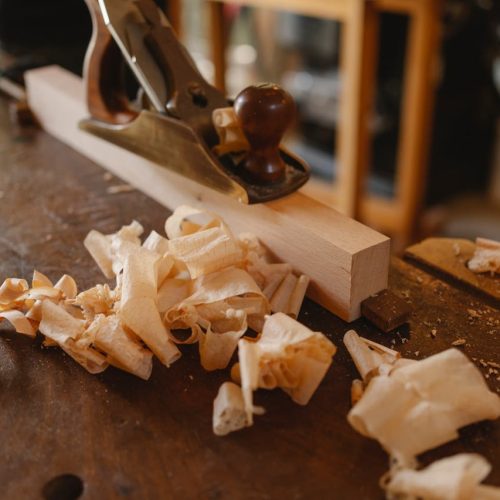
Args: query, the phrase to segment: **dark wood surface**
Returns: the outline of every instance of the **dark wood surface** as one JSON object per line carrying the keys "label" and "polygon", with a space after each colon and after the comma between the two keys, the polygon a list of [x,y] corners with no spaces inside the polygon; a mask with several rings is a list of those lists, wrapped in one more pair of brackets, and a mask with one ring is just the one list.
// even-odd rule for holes
{"label": "dark wood surface", "polygon": [[[148,383],[111,368],[99,376],[91,376],[57,348],[42,348],[39,342],[13,333],[6,322],[0,323],[0,440],[1,444],[0,497],[7,499],[40,498],[46,482],[68,472],[82,479],[84,486],[83,498],[186,499],[296,499],[305,498],[371,499],[384,498],[377,481],[387,468],[387,457],[376,442],[359,436],[347,423],[351,381],[357,374],[340,339],[350,326],[310,301],[306,301],[299,319],[313,329],[325,332],[339,348],[332,367],[308,407],[297,406],[281,391],[258,391],[255,401],[267,409],[265,416],[256,417],[254,427],[220,438],[211,434],[212,401],[221,382],[228,379],[228,372],[205,373],[200,366],[195,346],[183,348],[183,357],[169,369],[156,363]],[[29,278],[34,267],[55,280],[63,273],[71,273],[82,288],[105,281],[81,243],[85,235],[93,227],[107,234],[136,218],[147,228],[161,231],[168,211],[139,192],[107,194],[107,186],[122,183],[117,179],[106,180],[102,169],[40,131],[24,132],[9,123],[5,103],[0,98],[0,279],[13,276]],[[362,319],[351,325],[362,335],[396,348],[409,358],[422,358],[447,348],[458,338],[466,339],[463,349],[487,375],[490,361],[499,363],[500,312],[484,303],[480,296],[456,287],[397,258],[391,266],[391,289],[414,306],[410,324],[395,334],[382,334]],[[461,451],[482,453],[495,466],[487,482],[500,485],[500,423],[487,422],[470,426],[462,431],[460,439],[423,456],[423,462]],[[499,391],[498,374],[489,374],[488,383],[493,390]]]}

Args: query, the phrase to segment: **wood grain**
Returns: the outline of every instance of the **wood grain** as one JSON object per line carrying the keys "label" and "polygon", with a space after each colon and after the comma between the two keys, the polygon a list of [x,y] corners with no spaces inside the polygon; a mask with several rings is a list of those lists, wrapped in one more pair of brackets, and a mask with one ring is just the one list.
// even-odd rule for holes
{"label": "wood grain", "polygon": [[492,276],[488,273],[474,273],[468,269],[467,263],[473,256],[476,246],[472,241],[464,239],[446,238],[429,238],[406,249],[405,254],[406,256],[422,263],[448,275],[466,286],[469,286],[493,299],[495,304],[500,308],[500,278],[497,276]]}
{"label": "wood grain", "polygon": [[[47,481],[62,474],[72,473],[84,480],[83,499],[123,498],[134,499],[305,499],[324,498],[382,500],[377,480],[387,467],[387,456],[375,442],[359,436],[346,422],[351,381],[357,373],[340,341],[345,331],[352,327],[313,302],[306,301],[299,319],[309,327],[323,332],[340,347],[333,365],[308,407],[295,406],[282,391],[258,391],[255,402],[266,407],[267,413],[257,419],[254,427],[221,439],[211,433],[211,405],[219,384],[229,376],[224,372],[207,374],[201,369],[195,347],[183,347],[183,357],[169,369],[156,364],[150,381],[145,382],[111,368],[100,376],[91,376],[58,349],[43,349],[39,343],[13,333],[5,322],[0,325],[0,423],[3,461],[0,469],[1,499],[9,500],[38,498]],[[147,228],[161,231],[168,210],[138,191],[109,195],[106,188],[122,182],[114,177],[106,182],[103,169],[43,132],[24,132],[9,126],[5,103],[0,100],[0,149],[2,156],[0,219],[0,279],[10,276],[29,278],[34,267],[55,279],[64,272],[71,272],[83,288],[104,280],[80,243],[91,227],[107,233],[136,218]],[[457,337],[466,339],[464,350],[488,376],[487,361],[500,362],[498,351],[500,312],[486,305],[479,296],[449,284],[398,259],[392,262],[391,289],[413,305],[409,326],[394,335],[381,334],[361,318],[353,326],[361,334],[402,351],[405,356],[419,359],[447,348]],[[500,424],[488,422],[470,426],[462,431],[460,439],[423,456],[424,463],[457,452],[479,452],[494,464],[488,483],[500,485]],[[500,383],[492,376],[487,380],[492,390],[500,390]],[[470,317],[467,308],[481,312],[481,318]],[[435,339],[429,334],[436,328]]]}
{"label": "wood grain", "polygon": [[236,232],[254,232],[278,260],[291,263],[297,271],[310,277],[309,296],[345,320],[353,320],[360,316],[360,304],[362,300],[386,287],[389,262],[389,238],[298,192],[273,202],[247,206],[121,148],[78,129],[76,124],[87,115],[84,102],[84,91],[81,80],[59,67],[48,67],[28,72],[26,78],[30,105],[45,129],[61,140],[142,190],[171,210],[182,204],[198,206],[220,213]]}

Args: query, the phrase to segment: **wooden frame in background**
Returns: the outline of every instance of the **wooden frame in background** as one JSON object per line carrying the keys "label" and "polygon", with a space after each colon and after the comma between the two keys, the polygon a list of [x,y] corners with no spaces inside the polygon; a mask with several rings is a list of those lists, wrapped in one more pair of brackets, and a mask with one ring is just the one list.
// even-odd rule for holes
{"label": "wooden frame in background", "polygon": [[[442,0],[210,0],[212,54],[215,66],[215,81],[217,86],[224,88],[226,36],[222,7],[224,2],[281,10],[340,21],[343,25],[341,40],[342,97],[337,142],[338,175],[334,185],[312,180],[302,189],[309,195],[393,236],[396,249],[404,247],[415,238],[424,195],[432,114],[434,105],[434,91],[441,30],[440,19]],[[367,166],[370,158],[371,135],[368,126],[373,109],[378,51],[378,36],[381,12],[401,13],[410,17],[404,76],[403,100],[400,121],[400,137],[397,156],[395,197],[391,199],[380,198],[366,193]]]}

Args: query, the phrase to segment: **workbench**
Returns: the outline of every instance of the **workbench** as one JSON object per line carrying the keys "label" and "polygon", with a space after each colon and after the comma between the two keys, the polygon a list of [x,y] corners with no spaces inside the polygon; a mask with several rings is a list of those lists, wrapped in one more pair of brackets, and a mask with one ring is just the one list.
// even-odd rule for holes
{"label": "workbench", "polygon": [[[298,406],[282,391],[257,391],[256,404],[266,407],[266,415],[255,418],[255,426],[222,438],[211,433],[212,403],[220,384],[230,377],[227,371],[206,373],[200,366],[196,346],[182,346],[183,357],[168,369],[156,362],[151,379],[146,382],[111,367],[101,375],[91,376],[58,348],[43,348],[40,342],[14,333],[7,322],[0,323],[0,428],[2,459],[0,474],[1,499],[69,498],[80,478],[83,485],[82,498],[251,499],[298,498],[383,499],[378,480],[388,467],[388,457],[377,443],[356,433],[345,420],[350,407],[350,386],[357,373],[340,339],[350,327],[360,334],[401,351],[403,356],[418,360],[448,348],[459,337],[467,341],[461,348],[479,366],[492,390],[500,391],[500,382],[487,362],[499,363],[500,311],[496,303],[398,258],[391,264],[390,288],[414,307],[410,323],[396,333],[382,334],[363,319],[349,325],[312,302],[306,301],[298,318],[309,327],[323,332],[339,347],[333,365],[308,406]],[[6,101],[0,98],[0,280],[13,276],[30,279],[34,267],[56,281],[64,272],[73,275],[81,289],[106,281],[81,243],[91,228],[108,234],[136,218],[148,233],[153,228],[161,233],[168,210],[136,190],[110,194],[107,189],[123,182],[40,130],[20,128],[9,120]],[[476,452],[484,455],[494,466],[486,483],[500,485],[500,422],[484,422],[462,429],[460,439],[422,456],[423,464],[459,452]]]}

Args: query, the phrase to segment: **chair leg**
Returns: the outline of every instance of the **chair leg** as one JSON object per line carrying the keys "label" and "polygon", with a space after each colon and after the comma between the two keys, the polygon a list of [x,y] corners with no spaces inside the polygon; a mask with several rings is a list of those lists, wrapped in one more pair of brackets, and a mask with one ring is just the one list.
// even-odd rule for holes
{"label": "chair leg", "polygon": [[361,199],[363,193],[369,157],[370,134],[369,123],[373,108],[378,34],[378,16],[369,2],[356,0],[350,3],[350,11],[342,26],[341,45],[341,68],[342,88],[340,116],[337,145],[338,171],[337,181],[338,207],[343,213],[355,218],[359,218]]}
{"label": "chair leg", "polygon": [[225,75],[226,71],[226,60],[225,56],[227,39],[226,28],[224,21],[223,9],[224,5],[222,2],[216,1],[210,1],[208,3],[210,11],[210,37],[212,53],[212,58],[214,66],[214,83],[217,88],[225,93],[226,87]]}
{"label": "chair leg", "polygon": [[372,159],[372,131],[371,126],[375,113],[375,104],[377,81],[377,72],[379,49],[379,41],[380,17],[373,4],[368,2],[365,7],[364,15],[362,69],[361,77],[359,130],[358,133],[357,172],[358,178],[357,184],[358,208],[357,218],[361,218],[362,207],[361,206],[368,198],[366,181],[369,173],[369,169]]}
{"label": "chair leg", "polygon": [[440,41],[440,2],[435,0],[420,0],[417,7],[410,15],[410,21],[405,71],[403,101],[401,113],[400,140],[397,161],[396,193],[402,210],[401,230],[398,238],[400,246],[407,246],[417,235],[418,217],[423,205],[424,198],[432,116],[436,75],[436,64]]}

